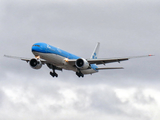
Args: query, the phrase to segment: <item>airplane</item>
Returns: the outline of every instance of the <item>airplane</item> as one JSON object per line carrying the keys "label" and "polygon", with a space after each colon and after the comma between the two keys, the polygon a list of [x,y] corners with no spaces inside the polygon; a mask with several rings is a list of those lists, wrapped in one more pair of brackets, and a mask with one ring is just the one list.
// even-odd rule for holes
{"label": "airplane", "polygon": [[31,49],[33,54],[34,54],[35,58],[27,58],[4,55],[5,57],[19,59],[30,63],[28,64],[34,69],[40,69],[45,63],[51,70],[52,68],[52,72],[50,72],[50,75],[53,77],[58,77],[58,75],[55,71],[55,70],[59,70],[62,71],[63,69],[67,70],[71,70],[75,72],[78,77],[84,77],[84,75],[89,74],[97,73],[99,70],[112,69],[123,69],[123,67],[105,67],[99,68],[97,65],[103,64],[104,65],[109,63],[125,61],[130,59],[133,58],[145,57],[150,56],[154,56],[152,55],[136,56],[132,57],[116,58],[100,58],[102,59],[97,58],[97,56],[99,51],[100,43],[98,42],[90,58],[88,59],[82,58],[58,48],[45,43],[34,43]]}

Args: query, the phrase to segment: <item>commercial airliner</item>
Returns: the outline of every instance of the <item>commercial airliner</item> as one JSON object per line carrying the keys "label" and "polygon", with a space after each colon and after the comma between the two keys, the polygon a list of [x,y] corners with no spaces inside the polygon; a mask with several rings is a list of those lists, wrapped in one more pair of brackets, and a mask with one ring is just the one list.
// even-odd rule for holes
{"label": "commercial airliner", "polygon": [[62,69],[74,71],[78,77],[84,77],[85,74],[92,74],[98,72],[99,70],[110,69],[123,69],[123,67],[107,67],[99,68],[97,65],[103,64],[104,65],[107,63],[119,62],[128,60],[132,58],[134,58],[151,56],[153,55],[137,56],[132,57],[116,58],[103,58],[101,59],[97,58],[98,53],[99,49],[100,43],[98,42],[90,58],[88,59],[82,58],[70,53],[58,48],[45,43],[36,43],[33,45],[31,50],[35,57],[33,58],[27,58],[19,57],[4,55],[6,57],[20,59],[24,61],[29,62],[29,65],[34,69],[40,69],[45,63],[51,70],[52,68],[52,72],[50,72],[50,75],[53,77],[58,77],[58,74],[54,71],[57,70],[63,71],[62,70]]}

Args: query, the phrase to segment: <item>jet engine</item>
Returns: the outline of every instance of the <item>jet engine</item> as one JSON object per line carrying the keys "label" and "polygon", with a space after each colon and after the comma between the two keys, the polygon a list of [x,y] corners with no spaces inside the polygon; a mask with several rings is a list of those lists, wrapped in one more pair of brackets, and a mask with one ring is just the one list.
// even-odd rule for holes
{"label": "jet engine", "polygon": [[35,69],[39,69],[43,66],[42,65],[41,61],[34,58],[32,59],[31,59],[29,63],[32,68]]}
{"label": "jet engine", "polygon": [[80,59],[77,59],[75,63],[76,67],[83,70],[88,68],[89,66],[89,64],[87,60],[83,58],[78,58]]}

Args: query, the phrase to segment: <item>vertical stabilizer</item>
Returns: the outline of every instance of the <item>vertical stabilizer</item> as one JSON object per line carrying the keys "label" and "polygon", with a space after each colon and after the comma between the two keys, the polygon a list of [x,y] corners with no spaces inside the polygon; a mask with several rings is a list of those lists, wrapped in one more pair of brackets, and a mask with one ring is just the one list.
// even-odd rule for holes
{"label": "vertical stabilizer", "polygon": [[98,42],[92,54],[91,59],[97,59],[97,56],[99,51],[100,43]]}

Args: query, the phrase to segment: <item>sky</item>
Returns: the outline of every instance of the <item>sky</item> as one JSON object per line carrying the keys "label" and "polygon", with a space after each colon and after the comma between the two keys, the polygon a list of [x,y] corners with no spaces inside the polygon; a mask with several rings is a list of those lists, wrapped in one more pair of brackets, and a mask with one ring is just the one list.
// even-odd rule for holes
{"label": "sky", "polygon": [[[160,4],[159,0],[102,0],[42,0],[6,0],[0,0],[0,88],[0,120],[59,120],[103,120],[107,119],[112,120],[160,120],[159,110],[160,111],[160,62],[159,63],[160,56],[159,52],[160,40]],[[50,69],[45,65],[39,70],[35,70],[30,67],[28,63],[18,60],[5,58],[3,54],[29,58],[34,58],[30,48],[36,42],[44,42],[72,53],[84,58],[89,58],[97,42],[101,43],[98,58],[105,58],[135,56],[153,54],[153,57],[131,59],[127,61],[119,63],[106,64],[106,66],[113,67],[123,67],[126,69],[120,70],[107,70],[91,75],[87,75],[83,78],[78,78],[74,72],[63,70],[63,72],[57,71],[59,78],[53,78],[49,75]]]}

